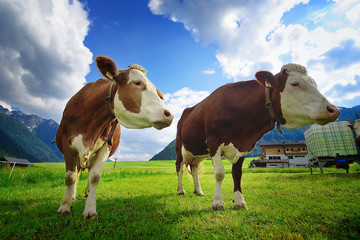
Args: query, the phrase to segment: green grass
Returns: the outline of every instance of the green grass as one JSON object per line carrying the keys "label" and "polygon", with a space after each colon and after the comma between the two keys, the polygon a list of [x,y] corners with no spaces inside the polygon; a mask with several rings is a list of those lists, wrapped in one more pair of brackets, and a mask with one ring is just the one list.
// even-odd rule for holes
{"label": "green grass", "polygon": [[172,239],[360,239],[360,169],[358,164],[351,165],[350,173],[346,175],[345,170],[332,168],[324,170],[325,174],[321,174],[317,168],[311,176],[308,169],[248,169],[245,161],[242,185],[244,195],[249,210],[234,210],[232,200],[232,189],[231,164],[224,160],[227,175],[223,183],[224,211],[211,211],[211,205],[215,184],[211,161],[204,161],[200,180],[206,197],[198,197],[192,194],[193,186],[191,177],[184,174],[184,184],[187,194],[183,196],[176,196],[177,180],[174,161],[156,161],[154,162],[118,162],[113,170],[114,163],[107,163],[104,169],[101,181],[97,191],[97,206],[98,216],[93,219],[82,219],[87,172],[83,173],[79,181],[77,196],[78,200],[73,203],[72,214],[68,216],[63,216],[56,213],[65,188],[64,181],[64,164],[37,164],[26,169],[16,168],[10,180],[9,175],[11,169],[0,168],[0,239]]}

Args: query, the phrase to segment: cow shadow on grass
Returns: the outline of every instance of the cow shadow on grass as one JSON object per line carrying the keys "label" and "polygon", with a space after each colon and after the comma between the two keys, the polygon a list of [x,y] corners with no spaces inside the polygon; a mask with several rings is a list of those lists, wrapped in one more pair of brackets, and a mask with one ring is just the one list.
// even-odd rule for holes
{"label": "cow shadow on grass", "polygon": [[[211,200],[195,196],[186,195],[184,196],[179,196],[174,193],[170,193],[168,194],[141,195],[134,197],[116,198],[111,196],[107,197],[99,196],[97,198],[97,210],[99,215],[97,217],[101,218],[108,215],[113,217],[120,216],[126,217],[130,216],[128,220],[133,220],[139,217],[142,219],[147,218],[150,220],[165,220],[161,218],[172,218],[178,216],[180,217],[194,215],[204,212],[211,212]],[[86,198],[80,198],[73,203],[73,205],[80,205],[80,211],[82,211],[85,204]],[[191,204],[192,199],[195,199],[198,198],[197,205],[200,200],[203,204],[202,208],[197,208],[195,204]],[[159,218],[154,219],[154,215]]]}
{"label": "cow shadow on grass", "polygon": [[[165,194],[141,195],[134,197],[119,198],[99,196],[97,198],[97,209],[98,215],[91,219],[81,219],[83,227],[106,229],[107,236],[117,236],[117,238],[133,238],[137,239],[140,237],[162,239],[178,239],[184,236],[184,225],[193,224],[186,221],[190,219],[197,219],[203,215],[211,213],[211,201],[207,199],[189,195],[183,196],[177,196],[176,193]],[[81,215],[85,205],[85,199],[81,199],[73,202],[72,214],[68,216],[64,216],[64,219],[74,217],[77,219]],[[199,199],[196,204],[190,204],[191,200],[196,197],[199,198],[203,206],[199,208],[197,206]]]}
{"label": "cow shadow on grass", "polygon": [[[139,195],[131,197],[120,197],[108,196],[99,194],[97,198],[97,216],[91,219],[83,219],[82,214],[85,204],[84,199],[74,201],[71,215],[63,216],[56,213],[59,206],[58,199],[45,197],[33,199],[26,201],[8,201],[0,200],[0,205],[8,210],[2,214],[3,230],[12,236],[20,237],[30,229],[35,233],[29,237],[41,237],[72,238],[81,234],[80,239],[94,238],[127,239],[179,239],[196,237],[205,238],[219,234],[224,234],[223,229],[226,223],[222,221],[232,215],[231,219],[239,221],[248,215],[252,215],[251,211],[234,210],[229,202],[225,202],[225,211],[211,211],[211,204],[212,196],[200,197],[190,194],[183,196],[178,196],[174,193],[159,193],[155,194]],[[353,214],[340,221],[326,234],[330,239],[335,238],[340,234],[355,240],[360,234],[359,226],[360,222],[358,213]],[[20,222],[24,233],[19,233],[18,228]],[[245,226],[244,230],[238,228],[239,234],[249,228]],[[202,231],[202,237],[197,234]]]}
{"label": "cow shadow on grass", "polygon": [[[57,213],[59,203],[57,199],[45,197],[41,197],[34,199],[12,201],[0,200],[0,205],[7,209],[5,214],[3,211],[1,223],[5,224],[3,230],[14,236],[21,237],[25,232],[32,231],[34,235],[28,235],[34,237],[42,237],[71,238],[78,235],[81,228],[81,239],[96,237],[103,237],[113,239],[134,239],[145,238],[168,239],[179,239],[183,234],[184,229],[178,225],[187,224],[185,221],[199,215],[211,212],[209,203],[202,198],[204,208],[198,209],[193,205],[187,205],[183,202],[189,202],[192,196],[187,199],[183,196],[177,196],[176,193],[166,194],[139,195],[134,197],[117,198],[112,196],[97,196],[97,209],[98,215],[91,219],[83,219],[82,214],[85,204],[85,198],[81,198],[74,201],[71,210],[71,214],[65,216]],[[16,230],[20,222],[24,231],[21,233]]]}

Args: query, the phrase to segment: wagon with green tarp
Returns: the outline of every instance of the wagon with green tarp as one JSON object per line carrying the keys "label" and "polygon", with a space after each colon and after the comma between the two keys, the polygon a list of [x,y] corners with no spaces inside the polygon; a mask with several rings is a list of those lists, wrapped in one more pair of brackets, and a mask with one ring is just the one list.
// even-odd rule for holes
{"label": "wagon with green tarp", "polygon": [[353,130],[348,126],[350,122],[344,121],[335,122],[322,126],[314,124],[304,132],[306,144],[308,148],[310,171],[312,167],[320,167],[321,171],[323,167],[329,167],[336,165],[337,167],[346,169],[350,163],[355,161],[360,162],[360,155],[356,145]]}

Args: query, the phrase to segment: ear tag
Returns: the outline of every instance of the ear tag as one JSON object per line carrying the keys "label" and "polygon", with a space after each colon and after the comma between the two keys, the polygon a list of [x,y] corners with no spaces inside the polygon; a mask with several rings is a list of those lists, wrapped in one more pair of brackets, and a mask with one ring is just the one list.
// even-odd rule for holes
{"label": "ear tag", "polygon": [[113,75],[109,72],[107,72],[106,75],[108,78],[113,79]]}
{"label": "ear tag", "polygon": [[271,88],[272,87],[271,83],[270,83],[267,81],[265,81],[265,85],[267,88]]}

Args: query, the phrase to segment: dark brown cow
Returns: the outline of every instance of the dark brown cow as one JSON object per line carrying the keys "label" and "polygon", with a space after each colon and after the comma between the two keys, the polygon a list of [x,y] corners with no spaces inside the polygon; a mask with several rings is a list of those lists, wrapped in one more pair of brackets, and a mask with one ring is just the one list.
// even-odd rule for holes
{"label": "dark brown cow", "polygon": [[307,75],[306,69],[302,66],[295,64],[288,64],[283,67],[280,73],[274,76],[269,72],[263,71],[256,73],[256,80],[228,84],[219,88],[202,101],[193,107],[185,109],[178,124],[177,135],[175,144],[177,156],[176,166],[178,177],[178,195],[185,194],[182,182],[183,165],[190,165],[194,183],[194,192],[198,195],[204,195],[199,182],[198,171],[198,164],[206,157],[210,156],[212,160],[216,185],[212,206],[213,210],[223,209],[221,186],[225,174],[225,170],[222,163],[222,155],[233,164],[232,173],[234,184],[234,193],[233,198],[236,208],[245,208],[246,204],[243,197],[241,187],[242,166],[245,154],[253,149],[257,141],[267,132],[273,129],[277,121],[279,131],[281,125],[289,129],[313,123],[325,124],[336,120],[340,113],[337,107],[329,103],[319,92],[313,79]]}
{"label": "dark brown cow", "polygon": [[76,185],[79,169],[89,169],[88,180],[88,196],[83,214],[84,217],[91,217],[97,214],[96,209],[96,189],[100,179],[102,170],[106,161],[116,150],[119,144],[120,136],[120,127],[116,121],[128,128],[142,128],[153,127],[161,129],[170,125],[174,117],[162,102],[163,95],[146,77],[146,72],[141,66],[134,64],[129,66],[129,70],[119,71],[114,63],[110,58],[103,56],[98,56],[95,61],[104,78],[86,85],[70,99],[65,108],[62,119],[57,132],[56,143],[66,162],[66,174],[65,178],[66,190],[57,213],[69,214],[72,203],[76,196]]}

